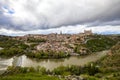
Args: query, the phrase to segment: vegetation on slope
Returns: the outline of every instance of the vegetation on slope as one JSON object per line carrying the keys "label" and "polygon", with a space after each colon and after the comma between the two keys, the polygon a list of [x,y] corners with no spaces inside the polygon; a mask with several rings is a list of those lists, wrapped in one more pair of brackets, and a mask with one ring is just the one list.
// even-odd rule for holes
{"label": "vegetation on slope", "polygon": [[25,49],[29,46],[27,45],[25,45],[24,42],[17,40],[11,38],[13,37],[5,36],[0,36],[0,47],[8,49],[11,48],[16,48]]}
{"label": "vegetation on slope", "polygon": [[12,39],[12,37],[4,36],[0,36],[0,47],[4,48],[1,50],[0,51],[0,55],[6,57],[12,57],[12,56],[24,54],[26,52],[28,51],[26,51],[29,46],[25,44],[24,43],[24,42]]}
{"label": "vegetation on slope", "polygon": [[120,44],[119,41],[116,45],[111,48],[111,54],[113,55],[108,55],[97,61],[95,64],[99,66],[101,71],[99,74],[96,74],[96,77],[100,78],[104,78],[103,77],[107,79],[108,80],[120,80],[120,63],[119,65],[120,59]]}
{"label": "vegetation on slope", "polygon": [[38,39],[31,37],[27,39],[27,42],[31,43],[36,42],[34,43],[46,42],[46,40],[41,38]]}
{"label": "vegetation on slope", "polygon": [[118,42],[106,36],[102,36],[98,35],[100,36],[94,36],[92,39],[88,40],[86,44],[85,44],[88,49],[93,52],[98,52],[104,50],[109,49]]}
{"label": "vegetation on slope", "polygon": [[12,56],[24,54],[26,52],[22,49],[18,48],[6,48],[8,49],[4,49],[0,50],[0,55],[3,57],[12,57]]}

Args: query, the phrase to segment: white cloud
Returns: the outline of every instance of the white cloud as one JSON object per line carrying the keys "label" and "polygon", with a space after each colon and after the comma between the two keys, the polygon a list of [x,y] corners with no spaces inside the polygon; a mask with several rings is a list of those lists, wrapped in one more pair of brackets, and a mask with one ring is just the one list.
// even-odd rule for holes
{"label": "white cloud", "polygon": [[[54,28],[45,30],[39,30],[25,31],[21,31],[9,30],[2,28],[0,29],[0,33],[1,35],[5,34],[3,35],[17,36],[22,36],[28,34],[47,34],[54,33],[58,33],[59,34],[62,30],[62,33],[67,34],[74,34],[83,32],[85,30],[92,30],[94,34],[95,33],[99,33],[102,34],[100,33],[110,34],[107,32],[120,34],[120,26],[117,26],[113,28],[113,26],[109,26],[101,27],[102,26],[95,27],[97,26],[91,27],[86,27],[86,25],[77,25],[75,26],[63,26],[58,28]],[[67,27],[69,28],[66,28]]]}
{"label": "white cloud", "polygon": [[[83,24],[88,25],[88,23],[92,24],[92,23],[97,21],[99,23],[94,25],[99,25],[103,23],[104,24],[109,23],[106,25],[108,25],[112,24],[107,22],[109,22],[112,20],[120,19],[120,14],[118,14],[118,13],[120,9],[120,4],[119,6],[120,0],[58,0],[60,1],[56,0],[0,0],[2,7],[7,6],[9,10],[10,9],[14,10],[15,13],[14,14],[8,15],[6,14],[9,14],[7,10],[6,9],[2,9],[6,11],[3,12],[5,17],[7,16],[7,17],[9,16],[10,20],[10,23],[8,23],[13,25],[8,27],[10,29],[27,30],[42,29],[47,28],[45,29],[52,28],[56,27],[57,28],[63,26],[77,25],[81,25]],[[117,24],[119,23],[114,23]]]}

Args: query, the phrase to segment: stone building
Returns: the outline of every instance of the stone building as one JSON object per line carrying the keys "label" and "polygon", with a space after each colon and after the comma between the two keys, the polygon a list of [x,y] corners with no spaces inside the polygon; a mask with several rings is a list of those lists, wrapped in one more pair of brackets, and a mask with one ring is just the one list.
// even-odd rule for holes
{"label": "stone building", "polygon": [[93,35],[92,30],[84,30],[84,34],[87,35],[92,35],[92,33]]}

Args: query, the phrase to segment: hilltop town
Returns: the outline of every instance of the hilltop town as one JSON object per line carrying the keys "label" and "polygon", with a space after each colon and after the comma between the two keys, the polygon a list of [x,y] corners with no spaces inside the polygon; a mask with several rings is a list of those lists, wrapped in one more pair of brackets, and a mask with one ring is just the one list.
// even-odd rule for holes
{"label": "hilltop town", "polygon": [[47,34],[48,35],[40,34],[30,34],[22,36],[0,36],[0,55],[7,56],[11,56],[24,54],[28,56],[29,57],[42,59],[40,58],[62,58],[70,56],[85,55],[87,55],[96,52],[102,51],[108,49],[109,49],[119,41],[119,36],[115,36],[103,35],[95,34],[91,31],[93,30],[84,30],[84,32],[83,33],[73,34],[62,34],[62,32],[59,34],[55,33]]}
{"label": "hilltop town", "polygon": [[[15,37],[14,39],[22,41],[25,41],[25,44],[30,45],[35,42],[38,42],[37,46],[35,46],[35,50],[33,51],[42,51],[40,50],[44,51],[48,51],[50,50],[58,52],[63,51],[67,53],[70,53],[72,55],[78,55],[74,53],[76,52],[75,51],[74,48],[75,50],[76,45],[80,45],[86,43],[86,40],[87,42],[89,36],[93,35],[92,30],[84,30],[84,33],[74,34],[62,34],[62,31],[60,34],[54,33],[52,33],[47,35],[35,34],[29,34],[21,37],[19,36],[20,37]],[[81,46],[79,51],[76,51],[77,52],[81,53],[82,54],[86,54],[88,53],[88,49],[83,46]]]}

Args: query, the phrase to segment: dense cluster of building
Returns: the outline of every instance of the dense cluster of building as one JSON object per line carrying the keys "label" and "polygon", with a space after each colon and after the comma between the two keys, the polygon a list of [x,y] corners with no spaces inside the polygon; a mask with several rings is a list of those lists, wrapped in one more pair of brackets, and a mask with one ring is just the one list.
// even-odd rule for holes
{"label": "dense cluster of building", "polygon": [[[84,33],[74,34],[65,34],[59,33],[61,34],[53,33],[47,35],[39,34],[30,34],[20,37],[16,37],[17,40],[22,40],[26,41],[30,38],[37,39],[44,39],[47,41],[45,42],[41,42],[36,46],[36,50],[39,50],[37,51],[41,50],[45,51],[49,50],[58,51],[63,51],[67,52],[72,53],[74,52],[73,48],[74,48],[76,43],[82,44],[85,43],[87,36],[92,35],[93,34],[91,30],[84,30]],[[80,51],[85,53],[85,48],[81,48],[81,50]]]}

